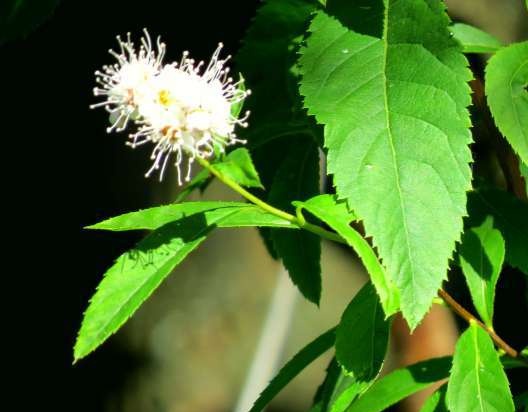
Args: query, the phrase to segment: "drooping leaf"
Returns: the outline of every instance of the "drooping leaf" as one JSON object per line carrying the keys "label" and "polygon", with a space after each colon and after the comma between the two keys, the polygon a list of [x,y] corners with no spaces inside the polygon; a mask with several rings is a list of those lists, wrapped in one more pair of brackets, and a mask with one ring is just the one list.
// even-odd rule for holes
{"label": "drooping leaf", "polygon": [[[320,265],[321,243],[320,237],[304,230],[300,231],[272,230],[272,237],[274,249],[282,260],[293,282],[304,296],[315,304],[319,304],[321,293],[321,269]],[[292,145],[291,150],[277,172],[269,197],[269,202],[280,209],[294,211],[290,203],[295,199],[307,199],[319,193],[319,158],[317,145],[312,144],[301,146]]]}
{"label": "drooping leaf", "polygon": [[501,190],[486,187],[482,187],[469,193],[468,200],[468,212],[469,216],[467,222],[467,227],[473,227],[481,225],[489,214],[494,218],[494,226],[499,229],[505,241],[506,247],[506,261],[512,266],[520,269],[526,274],[528,274],[528,206],[509,193]]}
{"label": "drooping leaf", "polygon": [[336,357],[339,363],[345,370],[359,381],[368,382],[375,378],[381,369],[387,350],[390,326],[390,321],[386,320],[378,297],[372,284],[368,282],[357,294],[352,300],[344,312],[336,333]]}
{"label": "drooping leaf", "polygon": [[455,351],[452,368],[447,390],[447,405],[450,410],[455,411],[493,412],[497,411],[506,412],[514,412],[514,406],[507,379],[492,341],[488,334],[473,322],[459,339]]}
{"label": "drooping leaf", "polygon": [[228,177],[243,186],[258,188],[263,188],[263,187],[248,150],[245,148],[237,148],[229,153],[222,162],[213,164],[215,168]]}
{"label": "drooping leaf", "polygon": [[[297,51],[312,12],[320,5],[314,0],[264,0],[243,42],[243,46],[236,57],[237,69],[244,74],[247,86],[251,89],[252,93],[247,100],[247,107],[252,111],[249,128],[240,131],[241,137],[248,141],[248,146],[264,187],[266,188],[264,195],[260,192],[258,196],[269,201],[269,195],[273,188],[276,174],[293,146],[297,145],[299,150],[303,150],[306,144],[310,146],[320,132],[313,120],[302,107],[302,102],[298,89]],[[271,230],[263,228],[260,231],[267,249],[274,258],[280,257],[274,249]]]}
{"label": "drooping leaf", "polygon": [[347,409],[347,412],[380,412],[410,395],[421,390],[426,388],[432,384],[449,376],[449,370],[451,366],[451,357],[445,357],[441,358],[436,358],[414,364],[404,368],[395,371],[378,380],[359,398]]}
{"label": "drooping leaf", "polygon": [[[84,317],[74,350],[75,361],[86,356],[100,345],[111,335],[117,331],[182,260],[205,240],[210,231],[217,227],[243,226],[250,225],[256,226],[260,224],[274,226],[275,222],[266,215],[262,214],[245,204],[211,208],[208,204],[194,203],[188,209],[189,215],[182,214],[181,206],[190,204],[173,205],[132,213],[103,222],[94,226],[101,229],[118,230],[126,230],[144,228],[158,228],[130,251],[120,256],[115,263],[106,273],[90,303]],[[159,212],[177,210],[173,215]]]}
{"label": "drooping leaf", "polygon": [[446,394],[447,386],[448,385],[444,384],[431,395],[425,402],[420,411],[421,412],[448,412],[446,404]]}
{"label": "drooping leaf", "polygon": [[305,368],[321,355],[333,346],[335,339],[335,328],[333,328],[321,335],[302,349],[289,361],[282,368],[260,395],[249,412],[261,412],[281,390]]}
{"label": "drooping leaf", "polygon": [[[264,211],[257,206],[245,203],[235,202],[207,201],[203,202],[188,202],[155,207],[117,216],[87,227],[89,229],[116,231],[141,230],[154,230],[166,224],[194,215],[203,215],[205,220],[215,221],[218,227],[232,227],[259,226],[289,228],[296,228],[290,222]],[[222,217],[228,214],[228,218],[224,218],[216,221],[216,216]]]}
{"label": "drooping leaf", "polygon": [[488,326],[492,327],[493,321],[495,290],[505,256],[505,243],[500,231],[493,228],[493,218],[489,217],[480,226],[470,229],[463,235],[462,242],[459,253],[460,255],[460,264],[470,291],[472,300],[483,322]]}
{"label": "drooping leaf", "polygon": [[490,34],[482,30],[467,24],[461,23],[456,23],[449,27],[454,37],[462,46],[462,50],[466,53],[494,53],[503,47],[503,43]]}
{"label": "drooping leaf", "polygon": [[428,310],[447,271],[449,259],[462,230],[462,218],[465,214],[466,192],[470,187],[470,122],[467,107],[470,103],[470,90],[467,82],[471,77],[466,60],[448,31],[449,22],[441,2],[417,0],[401,1],[360,1],[352,3],[342,0],[327,3],[329,13],[341,18],[338,5],[345,4],[346,16],[343,21],[320,11],[310,26],[311,33],[300,59],[302,76],[301,90],[310,113],[325,126],[325,145],[328,150],[328,171],[333,174],[338,196],[346,201],[364,223],[367,234],[371,236],[388,273],[400,290],[400,303],[403,314],[413,329]]}
{"label": "drooping leaf", "polygon": [[6,41],[15,39],[27,35],[48,18],[59,4],[60,0],[40,0],[36,1],[26,0],[3,0],[0,6],[0,45]]}
{"label": "drooping leaf", "polygon": [[383,268],[374,252],[366,240],[356,231],[350,226],[350,222],[356,219],[355,215],[351,212],[349,212],[345,202],[338,202],[333,195],[321,195],[310,199],[305,202],[294,202],[294,205],[299,208],[304,208],[333,229],[351,246],[361,259],[367,270],[379,296],[385,315],[389,316],[399,310],[399,293],[395,286]]}
{"label": "drooping leaf", "polygon": [[528,84],[528,41],[510,45],[497,52],[487,63],[485,79],[487,100],[492,114],[499,129],[509,142],[514,150],[518,153],[523,162],[528,163],[528,92],[527,88]]}

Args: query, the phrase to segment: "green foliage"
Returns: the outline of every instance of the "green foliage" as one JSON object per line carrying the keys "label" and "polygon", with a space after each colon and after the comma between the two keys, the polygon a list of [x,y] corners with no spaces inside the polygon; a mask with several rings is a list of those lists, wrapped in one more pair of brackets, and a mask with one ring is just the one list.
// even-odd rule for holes
{"label": "green foliage", "polygon": [[501,233],[504,238],[506,246],[506,261],[511,265],[519,269],[528,275],[528,255],[526,247],[528,244],[528,205],[524,203],[509,193],[500,190],[487,187],[481,187],[469,194],[468,201],[468,210],[469,216],[467,222],[468,227],[475,227],[481,225],[488,215],[492,216],[494,220],[494,225]]}
{"label": "green foliage", "polygon": [[269,384],[260,395],[249,412],[258,412],[263,410],[280,391],[308,365],[333,346],[335,339],[335,329],[333,328],[321,335],[298,352],[290,361],[286,363],[273,380]]}
{"label": "green foliage", "polygon": [[0,45],[9,40],[13,40],[27,35],[34,30],[48,18],[59,4],[60,0],[40,0],[36,1],[26,0],[4,0],[0,6]]}
{"label": "green foliage", "polygon": [[355,215],[347,209],[346,203],[337,201],[334,196],[328,195],[322,195],[310,199],[305,202],[294,202],[294,205],[299,208],[304,208],[336,231],[359,256],[368,272],[380,298],[382,306],[386,315],[389,316],[399,310],[399,293],[395,286],[381,265],[377,257],[368,243],[359,233],[350,226],[350,222],[356,219]]}
{"label": "green foliage", "polygon": [[222,162],[215,163],[214,167],[224,175],[241,185],[246,187],[259,188],[263,188],[263,187],[248,150],[245,148],[237,148],[229,153]]}
{"label": "green foliage", "polygon": [[447,386],[448,385],[444,384],[429,397],[425,402],[420,411],[421,412],[448,412],[446,404],[446,394]]}
{"label": "green foliage", "polygon": [[460,251],[460,264],[470,291],[473,303],[483,321],[487,326],[492,327],[493,321],[495,290],[505,256],[505,243],[500,231],[493,228],[493,219],[488,217],[481,226],[471,229],[464,234]]}
{"label": "green foliage", "polygon": [[390,326],[390,322],[386,320],[378,297],[374,288],[371,283],[367,283],[352,300],[344,312],[336,333],[336,357],[340,365],[358,381],[368,382],[375,378],[381,369],[387,350]]}
{"label": "green foliage", "polygon": [[447,391],[447,405],[450,410],[455,411],[493,412],[497,411],[506,412],[514,412],[514,406],[508,382],[490,337],[473,322],[460,338],[456,346],[452,369]]}
{"label": "green foliage", "polygon": [[[273,230],[272,235],[273,247],[283,262],[292,280],[306,298],[314,303],[319,304],[321,293],[321,269],[320,265],[321,243],[320,237],[305,231],[285,231]],[[294,146],[277,172],[269,196],[270,203],[282,209],[292,210],[291,202],[296,199],[306,199],[319,193],[319,169],[318,165],[319,159],[318,150],[315,144],[311,143],[302,148]]]}
{"label": "green foliage", "polygon": [[496,38],[488,33],[469,25],[461,23],[456,23],[449,27],[454,37],[462,46],[462,50],[466,53],[494,53],[503,47],[503,44]]}
{"label": "green foliage", "polygon": [[491,112],[500,131],[507,139],[513,148],[519,155],[523,162],[528,163],[528,92],[526,88],[528,84],[528,41],[508,46],[499,51],[490,59],[486,68],[486,93]]}
{"label": "green foliage", "polygon": [[358,399],[347,409],[347,412],[380,412],[408,396],[414,393],[426,388],[435,382],[443,379],[449,376],[449,369],[451,366],[451,357],[445,357],[443,358],[436,358],[414,364],[404,368],[395,371],[378,380]]}
{"label": "green foliage", "polygon": [[266,225],[275,225],[274,219],[248,205],[211,202],[209,203],[188,203],[181,205],[171,205],[128,214],[113,218],[91,227],[93,229],[120,230],[143,229],[157,229],[143,240],[133,249],[119,257],[115,263],[106,273],[86,311],[74,350],[74,359],[78,360],[93,351],[111,335],[116,332],[184,258],[201,244],[215,227],[251,226]]}
{"label": "green foliage", "polygon": [[528,165],[522,162],[520,164],[520,171],[525,183],[526,191],[527,196],[528,194]]}
{"label": "green foliage", "polygon": [[332,173],[339,197],[345,199],[364,224],[367,234],[372,237],[389,275],[400,289],[400,305],[404,316],[413,329],[427,312],[447,271],[449,259],[462,230],[462,218],[465,214],[466,192],[470,187],[470,121],[466,107],[470,102],[470,92],[467,82],[471,77],[466,61],[448,31],[448,20],[440,3],[415,0],[400,2],[385,0],[379,13],[376,5],[368,21],[359,17],[367,13],[363,4],[336,1],[333,10],[340,11],[342,6],[346,12],[345,22],[323,12],[318,12],[310,27],[310,35],[300,61],[302,75],[301,90],[310,113],[325,126],[325,145],[328,150],[328,171]]}

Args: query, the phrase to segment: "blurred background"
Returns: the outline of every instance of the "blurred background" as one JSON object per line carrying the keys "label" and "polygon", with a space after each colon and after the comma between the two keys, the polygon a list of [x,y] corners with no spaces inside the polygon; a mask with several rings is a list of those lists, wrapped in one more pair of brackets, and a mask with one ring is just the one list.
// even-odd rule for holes
{"label": "blurred background", "polygon": [[[1,104],[5,221],[3,283],[3,339],[8,395],[15,397],[18,410],[48,409],[81,412],[232,412],[244,388],[273,295],[280,281],[281,265],[269,258],[255,229],[217,231],[177,269],[120,332],[89,357],[72,367],[72,346],[87,303],[106,268],[120,254],[142,237],[141,233],[112,234],[83,231],[82,227],[110,216],[171,201],[178,191],[170,177],[162,183],[142,177],[149,163],[147,152],[124,147],[125,135],[105,135],[106,113],[87,109],[93,101],[94,71],[111,61],[106,49],[116,47],[115,35],[130,31],[138,35],[145,26],[153,36],[160,34],[168,46],[168,61],[179,59],[183,50],[189,50],[195,59],[207,59],[220,40],[230,54],[235,54],[260,2],[188,2],[105,0],[62,0],[49,18],[35,32],[0,45]],[[279,305],[277,323],[287,329],[286,345],[279,344],[272,357],[280,365],[304,345],[337,322],[345,306],[366,279],[363,269],[346,250],[325,243],[323,247],[323,295],[320,309],[302,299],[288,283],[281,285],[284,305]],[[451,353],[458,329],[449,313],[437,308],[411,339],[401,324],[395,330],[387,368],[429,357]],[[452,0],[447,2],[452,16],[485,29],[506,42],[527,37],[528,27],[522,0]],[[275,401],[269,411],[306,411],[332,354],[327,354],[308,368]],[[515,344],[527,343],[527,333],[506,317],[515,303],[504,301],[512,293],[525,300],[526,282],[520,274],[512,271],[498,292],[500,333]],[[237,199],[215,182],[203,195],[204,199]],[[417,406],[409,402],[398,409],[412,411]],[[461,286],[458,298],[468,301]],[[482,64],[473,57],[475,68]],[[290,320],[288,305],[294,308]]]}

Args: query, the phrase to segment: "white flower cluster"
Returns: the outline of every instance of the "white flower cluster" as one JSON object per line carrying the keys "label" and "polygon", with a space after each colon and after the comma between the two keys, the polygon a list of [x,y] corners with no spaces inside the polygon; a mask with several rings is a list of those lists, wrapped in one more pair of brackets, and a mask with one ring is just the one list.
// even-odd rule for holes
{"label": "white flower cluster", "polygon": [[95,96],[104,96],[105,100],[90,107],[104,107],[110,114],[111,125],[106,131],[124,131],[131,122],[135,128],[129,136],[131,140],[128,144],[134,147],[150,142],[154,145],[151,157],[153,163],[146,176],[158,169],[161,180],[170,156],[175,153],[175,165],[178,171],[178,183],[182,181],[181,165],[185,154],[188,159],[185,180],[189,180],[192,163],[196,157],[209,158],[217,151],[223,152],[226,145],[245,142],[237,138],[234,130],[237,125],[247,127],[248,111],[240,119],[235,109],[250,94],[250,90],[244,90],[242,80],[235,82],[228,76],[229,70],[225,65],[229,58],[221,59],[220,54],[222,47],[220,43],[207,66],[188,57],[188,52],[184,52],[180,62],[163,65],[162,61],[165,54],[165,44],[158,39],[154,48],[148,33],[145,29],[138,51],[128,34],[126,40],[117,37],[121,49],[117,52],[110,50],[110,54],[115,57],[117,63],[103,67],[102,71],[95,71],[98,86],[94,90]]}

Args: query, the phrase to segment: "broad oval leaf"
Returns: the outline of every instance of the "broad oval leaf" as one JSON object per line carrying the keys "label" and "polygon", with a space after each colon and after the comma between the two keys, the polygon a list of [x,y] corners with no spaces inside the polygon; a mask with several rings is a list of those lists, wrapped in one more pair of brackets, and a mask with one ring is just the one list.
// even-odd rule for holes
{"label": "broad oval leaf", "polygon": [[368,282],[354,297],[344,312],[336,333],[336,357],[339,363],[345,370],[359,381],[368,382],[375,378],[381,369],[387,351],[390,326],[390,321],[386,320],[378,297],[372,284]]}
{"label": "broad oval leaf", "polygon": [[421,390],[426,388],[432,384],[449,376],[449,370],[451,366],[451,357],[445,357],[441,358],[436,358],[414,364],[407,367],[396,370],[375,382],[368,390],[347,409],[347,412],[380,412],[410,395]]}
{"label": "broad oval leaf", "polygon": [[499,129],[509,142],[514,150],[518,153],[523,162],[528,163],[528,92],[526,88],[528,84],[528,41],[513,44],[500,50],[490,59],[486,67],[485,83],[487,99],[492,114]]}
{"label": "broad oval leaf", "polygon": [[[89,354],[120,328],[182,260],[205,240],[210,231],[217,227],[240,226],[241,222],[251,222],[253,226],[266,225],[271,222],[266,217],[259,221],[255,213],[240,219],[239,213],[244,213],[248,205],[244,204],[210,209],[197,214],[196,209],[205,205],[194,204],[194,213],[185,217],[180,214],[178,220],[172,215],[170,223],[166,223],[166,214],[159,214],[160,208],[156,208],[125,215],[102,223],[100,228],[115,230],[146,228],[153,228],[158,224],[163,225],[140,242],[136,247],[119,257],[115,263],[105,274],[95,293],[85,314],[74,349],[74,359],[77,360]],[[164,208],[176,208],[183,205],[171,205]]]}
{"label": "broad oval leaf", "polygon": [[322,354],[332,347],[335,341],[335,328],[332,328],[311,342],[302,349],[289,361],[282,368],[260,395],[249,412],[261,412],[281,390],[304,369]]}
{"label": "broad oval leaf", "polygon": [[493,219],[489,216],[480,226],[469,230],[464,234],[460,248],[459,254],[460,258],[460,265],[463,271],[467,284],[469,288],[472,300],[481,318],[486,325],[492,327],[493,321],[495,290],[505,256],[505,245],[504,240],[500,232],[493,227]]}
{"label": "broad oval leaf", "polygon": [[[367,235],[371,236],[388,273],[400,290],[400,305],[404,316],[413,329],[428,310],[442,281],[446,276],[449,260],[462,230],[462,218],[465,214],[466,192],[471,185],[469,116],[466,108],[470,103],[470,91],[467,81],[472,78],[466,60],[448,31],[449,21],[440,2],[384,0],[381,8],[368,6],[360,2],[346,7],[347,13],[346,25],[332,16],[319,11],[310,27],[311,34],[300,58],[302,78],[301,89],[307,108],[325,128],[325,145],[328,150],[328,171],[333,174],[338,196],[347,200],[352,210],[363,220]],[[364,12],[370,8],[373,14],[367,19]],[[355,7],[362,19],[356,18]]]}
{"label": "broad oval leaf", "polygon": [[494,53],[504,46],[502,42],[488,33],[482,30],[467,24],[461,23],[456,23],[449,27],[451,32],[452,32],[455,39],[461,44],[462,48],[465,53]]}
{"label": "broad oval leaf", "polygon": [[304,202],[297,201],[292,203],[298,208],[305,209],[336,231],[358,255],[367,270],[379,296],[385,315],[389,316],[399,310],[399,295],[398,291],[382,266],[373,250],[366,240],[355,230],[350,225],[351,221],[356,220],[356,216],[348,210],[345,202],[338,202],[333,195],[321,195],[312,198]]}
{"label": "broad oval leaf", "polygon": [[488,334],[475,323],[471,323],[468,329],[462,334],[456,346],[450,378],[448,383],[447,396],[447,403],[449,410],[456,411],[489,412],[514,412],[514,406],[507,379],[492,341]]}

